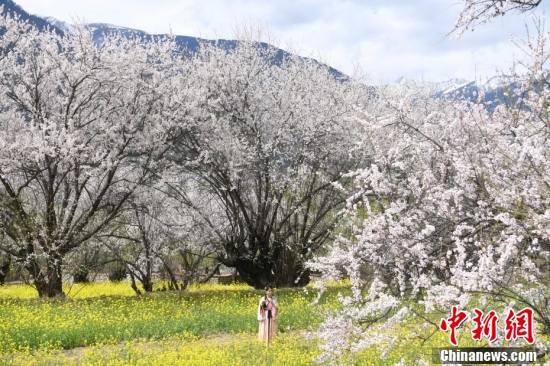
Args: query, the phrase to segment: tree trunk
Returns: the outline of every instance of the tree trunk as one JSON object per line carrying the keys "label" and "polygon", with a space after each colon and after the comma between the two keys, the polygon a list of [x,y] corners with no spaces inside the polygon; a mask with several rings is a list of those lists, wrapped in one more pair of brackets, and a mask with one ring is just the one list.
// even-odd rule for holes
{"label": "tree trunk", "polygon": [[36,263],[34,262],[32,274],[34,278],[34,284],[40,297],[46,297],[50,298],[55,297],[64,297],[65,295],[62,288],[62,278],[61,261],[57,259],[54,263],[48,262],[45,274],[41,271]]}
{"label": "tree trunk", "polygon": [[285,247],[284,245],[280,245],[277,249],[263,255],[261,254],[253,260],[248,259],[255,256],[247,255],[242,255],[233,260],[223,259],[225,265],[236,268],[243,280],[248,284],[258,289],[262,289],[269,285],[276,287],[302,287],[306,285],[310,282],[310,270],[305,268],[303,261],[299,258],[297,253]]}
{"label": "tree trunk", "polygon": [[168,289],[171,290],[185,290],[187,284],[183,284],[180,286],[177,280],[176,276],[166,261],[162,260],[163,265],[169,277],[170,281],[168,285]]}
{"label": "tree trunk", "polygon": [[89,281],[88,276],[90,271],[84,268],[78,268],[73,275],[73,279],[74,283],[88,283]]}
{"label": "tree trunk", "polygon": [[136,279],[141,283],[145,292],[153,292],[153,285],[152,276],[148,273],[143,272],[138,269],[132,268],[128,265],[127,269],[130,276],[132,289],[136,292],[137,295],[141,295],[141,291],[138,288],[136,284]]}
{"label": "tree trunk", "polygon": [[0,285],[4,285],[5,283],[5,279],[9,271],[11,263],[11,257],[8,256],[7,259],[3,260],[0,265]]}
{"label": "tree trunk", "polygon": [[208,273],[206,277],[199,282],[203,283],[207,283],[215,274],[219,275],[220,274],[219,267],[220,267],[222,263],[220,262],[218,262],[214,267],[210,273]]}
{"label": "tree trunk", "polygon": [[153,290],[153,283],[151,278],[147,277],[143,279],[142,284],[145,292],[152,292]]}
{"label": "tree trunk", "polygon": [[119,282],[125,279],[128,273],[126,267],[119,266],[109,273],[108,277],[109,281],[114,282]]}
{"label": "tree trunk", "polygon": [[138,288],[136,284],[136,282],[133,274],[130,270],[129,273],[129,274],[131,281],[131,287],[135,292],[137,295],[141,295],[141,291]]}

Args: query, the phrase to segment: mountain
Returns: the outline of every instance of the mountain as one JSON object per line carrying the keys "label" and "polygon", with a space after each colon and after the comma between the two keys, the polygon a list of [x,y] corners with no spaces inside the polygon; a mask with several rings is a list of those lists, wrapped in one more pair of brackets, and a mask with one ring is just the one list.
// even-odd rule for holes
{"label": "mountain", "polygon": [[[94,40],[99,44],[102,40],[104,34],[108,34],[114,32],[119,32],[125,36],[138,36],[148,40],[154,37],[163,35],[151,34],[140,30],[102,23],[90,23],[87,27],[92,31]],[[220,46],[230,49],[237,46],[238,41],[234,40],[216,39],[218,40],[210,40],[194,37],[177,35],[175,38],[177,45],[190,52],[198,52],[201,43],[205,42],[213,44],[216,43]],[[281,49],[278,49],[275,59],[275,63],[279,63],[291,54]],[[336,78],[344,80],[348,77],[338,70],[329,66],[329,70]],[[64,29],[70,29],[71,26],[66,23],[59,21],[54,18],[47,18],[52,24],[56,24]],[[261,42],[260,44],[264,47],[268,47],[267,43]]]}
{"label": "mountain", "polygon": [[52,25],[51,23],[44,19],[35,15],[32,15],[27,12],[21,7],[15,3],[11,0],[0,0],[0,6],[4,7],[2,14],[9,12],[12,16],[17,15],[19,16],[21,20],[26,21],[37,26],[39,30],[44,30],[48,27],[52,27],[57,30],[61,31],[60,29]]}
{"label": "mountain", "polygon": [[[440,82],[422,82],[402,77],[397,79],[394,83],[407,87],[413,87],[428,84],[432,91],[432,96],[436,98],[464,98],[474,102],[482,91],[485,95],[485,101],[493,105],[505,99],[505,91],[514,89],[514,84],[508,76],[496,76],[483,83],[458,79],[451,79]],[[69,24],[51,17],[41,17],[30,14],[11,0],[0,0],[0,5],[4,5],[4,11],[19,15],[22,20],[28,21],[43,30],[49,27],[61,33],[73,31],[73,26]],[[101,44],[104,34],[119,32],[128,37],[133,36],[138,36],[144,39],[150,39],[156,36],[140,30],[102,23],[90,23],[89,27],[97,44]],[[175,38],[178,45],[190,52],[197,52],[202,42],[216,43],[229,49],[236,47],[238,40],[208,40],[195,37],[177,35]],[[291,54],[279,48],[274,62],[279,63]],[[329,67],[330,72],[337,78],[341,80],[346,80],[347,76],[335,68]],[[263,47],[268,47],[268,43],[261,43]]]}
{"label": "mountain", "polygon": [[[53,17],[41,17],[29,14],[18,5],[11,0],[0,0],[0,4],[6,4],[6,10],[19,15],[23,20],[28,20],[31,24],[35,24],[42,30],[48,26],[60,32],[72,32],[73,26],[65,22],[59,20]],[[92,32],[94,40],[97,44],[101,44],[104,35],[115,32],[120,33],[126,37],[137,36],[147,40],[157,36],[163,36],[156,34],[150,34],[144,31],[103,23],[91,23],[87,26]],[[194,37],[177,35],[175,38],[176,42],[180,48],[190,52],[198,52],[201,43],[205,42],[210,43],[216,43],[221,46],[230,49],[236,47],[238,41],[221,39],[215,40],[210,40]],[[279,63],[291,54],[281,49],[278,49],[275,59],[275,63]],[[343,80],[347,79],[347,76],[338,70],[329,66],[329,71],[337,78]],[[264,47],[268,47],[268,43],[259,43]]]}
{"label": "mountain", "polygon": [[488,105],[498,105],[500,102],[509,100],[507,93],[511,94],[517,86],[515,81],[509,76],[502,75],[492,77],[483,82],[481,81],[469,81],[462,79],[450,79],[446,81],[436,82],[429,82],[423,81],[421,82],[403,77],[396,79],[395,83],[402,86],[411,88],[421,85],[427,85],[431,90],[431,95],[435,98],[441,98],[464,99],[472,101],[476,101],[481,92],[484,94],[484,102]]}
{"label": "mountain", "polygon": [[[8,12],[12,15],[16,14],[23,20],[35,25],[42,31],[49,27],[60,33],[71,32],[74,26],[52,17],[42,17],[30,14],[21,7],[11,0],[0,0],[0,6],[4,5],[3,13]],[[112,32],[119,32],[125,36],[139,36],[147,40],[159,35],[152,34],[139,30],[102,23],[92,23],[87,25],[92,32],[93,38],[100,45],[104,34],[108,34]],[[221,46],[230,49],[236,47],[238,41],[221,39],[215,40],[208,40],[195,37],[183,36],[175,36],[176,42],[181,48],[191,52],[197,52],[202,42],[216,43]],[[281,49],[278,49],[275,59],[275,63],[279,63],[291,54]],[[329,66],[329,71],[337,78],[343,80],[347,79],[347,76],[338,70]],[[262,47],[268,47],[268,44],[261,42]]]}

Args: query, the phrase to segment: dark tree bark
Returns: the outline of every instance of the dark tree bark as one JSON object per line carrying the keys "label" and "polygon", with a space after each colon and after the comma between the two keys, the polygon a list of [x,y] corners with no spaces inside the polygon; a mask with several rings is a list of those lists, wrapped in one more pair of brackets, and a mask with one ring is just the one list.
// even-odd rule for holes
{"label": "dark tree bark", "polygon": [[233,260],[225,258],[220,259],[227,266],[236,268],[242,279],[248,284],[258,289],[262,289],[269,285],[277,287],[302,287],[306,285],[310,282],[310,270],[305,268],[303,257],[300,259],[300,253],[281,243],[273,243],[271,249],[267,250],[260,249],[254,259],[250,259],[247,251],[239,253],[231,248],[227,251],[232,253]]}
{"label": "dark tree bark", "polygon": [[62,288],[62,262],[60,257],[47,261],[45,271],[41,269],[39,263],[33,259],[30,260],[28,265],[25,266],[34,279],[34,285],[38,293],[39,297],[64,297],[65,295]]}
{"label": "dark tree bark", "polygon": [[3,259],[0,263],[0,285],[4,285],[5,283],[5,279],[7,275],[9,272],[11,264],[11,258],[12,257],[8,256],[7,257]]}
{"label": "dark tree bark", "polygon": [[76,270],[74,274],[73,275],[73,281],[76,283],[86,283],[90,282],[88,278],[89,272],[90,271],[84,268],[79,268],[81,269]]}
{"label": "dark tree bark", "polygon": [[[207,274],[205,278],[201,280],[202,283],[206,283],[207,282],[215,275],[219,275],[220,274],[219,267],[224,263],[219,262],[217,263],[216,263],[213,269],[209,272]],[[208,267],[206,269],[208,272]]]}
{"label": "dark tree bark", "polygon": [[169,279],[168,289],[177,291],[186,289],[188,284],[187,285],[184,281],[180,284],[174,272],[167,261],[163,260],[162,261],[164,269],[168,275]]}
{"label": "dark tree bark", "polygon": [[108,277],[109,281],[113,282],[117,282],[121,281],[125,279],[128,272],[125,266],[121,266],[121,267],[115,269],[111,272],[109,273]]}
{"label": "dark tree bark", "polygon": [[277,264],[285,269],[281,271],[273,272],[270,270],[278,266],[263,266],[259,263],[241,259],[231,262],[238,271],[242,279],[249,285],[257,289],[263,289],[267,286],[282,287],[302,287],[307,285],[310,281],[310,273],[309,269],[305,269],[303,263],[298,263],[294,265],[289,265],[281,261]]}

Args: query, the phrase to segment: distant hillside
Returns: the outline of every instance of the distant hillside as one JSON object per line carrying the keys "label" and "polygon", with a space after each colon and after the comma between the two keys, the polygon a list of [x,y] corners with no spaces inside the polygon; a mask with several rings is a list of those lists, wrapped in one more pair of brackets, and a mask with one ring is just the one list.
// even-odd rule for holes
{"label": "distant hillside", "polygon": [[[496,76],[483,83],[472,81],[453,79],[441,82],[424,82],[403,78],[396,79],[395,83],[408,87],[414,87],[420,83],[429,84],[433,91],[433,97],[465,98],[474,102],[481,91],[485,94],[485,100],[497,104],[504,99],[504,90],[513,89],[514,85],[509,78]],[[0,5],[4,5],[4,11],[19,15],[22,20],[26,20],[43,30],[48,26],[61,33],[72,31],[72,26],[64,22],[51,17],[41,17],[30,14],[11,0],[0,0]],[[104,35],[113,32],[119,32],[126,36],[139,36],[145,39],[150,39],[156,36],[140,30],[101,23],[92,23],[88,25],[93,34],[94,40],[100,45]],[[193,37],[177,35],[175,40],[181,48],[193,52],[197,52],[201,42],[217,43],[223,47],[234,48],[237,44],[237,40],[209,40]],[[286,51],[279,49],[276,56],[276,63],[280,62],[291,54]],[[329,66],[330,72],[338,79],[344,80],[348,77],[338,70]],[[261,43],[265,47],[269,46],[265,43]]]}
{"label": "distant hillside", "polygon": [[472,101],[476,101],[481,92],[484,94],[484,101],[492,108],[502,102],[508,103],[511,99],[506,95],[513,92],[517,86],[515,81],[508,76],[505,75],[501,76],[495,76],[485,81],[469,81],[462,79],[450,79],[446,81],[438,82],[422,82],[402,77],[397,79],[394,83],[407,87],[413,88],[421,84],[430,86],[433,98],[441,98],[464,99]]}
{"label": "distant hillside", "polygon": [[[151,39],[152,37],[159,36],[158,34],[154,35],[140,30],[102,23],[90,23],[88,28],[92,31],[95,42],[101,43],[104,34],[108,34],[114,32],[119,32],[126,36],[139,36],[145,39]],[[219,45],[228,49],[236,47],[238,41],[221,39],[215,40],[210,40],[194,37],[177,35],[175,36],[176,42],[182,49],[186,49],[190,52],[197,52],[201,42],[217,43]],[[51,18],[44,18],[61,29],[71,29],[70,25],[50,17]],[[291,54],[279,48],[276,57],[276,62],[280,62],[286,57],[290,56]],[[329,66],[330,72],[336,77],[340,79],[347,79],[347,76],[338,70]],[[264,47],[268,47],[268,44],[263,42],[260,44]]]}
{"label": "distant hillside", "polygon": [[[64,22],[51,17],[42,17],[30,14],[21,7],[11,0],[0,0],[0,5],[4,5],[4,12],[10,12],[12,15],[17,14],[21,19],[37,26],[40,30],[44,30],[48,26],[61,33],[71,31],[72,26]],[[137,35],[146,39],[150,39],[155,36],[144,31],[102,23],[90,23],[89,27],[93,34],[94,40],[100,45],[104,34],[115,32],[119,32],[126,36]],[[176,40],[177,44],[190,52],[197,52],[200,42],[204,42],[217,43],[223,47],[234,48],[237,44],[237,40],[207,40],[193,37],[177,35]],[[286,57],[291,54],[281,49],[279,49],[276,56],[276,62],[280,62]],[[330,72],[336,77],[340,79],[345,79],[348,77],[338,70],[329,67]],[[269,46],[265,43],[261,43],[265,47]]]}
{"label": "distant hillside", "polygon": [[0,6],[4,5],[3,14],[7,12],[11,14],[12,16],[16,14],[23,20],[35,25],[41,30],[45,30],[48,26],[60,31],[62,31],[54,26],[44,19],[36,15],[32,15],[27,12],[21,7],[15,3],[11,0],[0,0]]}

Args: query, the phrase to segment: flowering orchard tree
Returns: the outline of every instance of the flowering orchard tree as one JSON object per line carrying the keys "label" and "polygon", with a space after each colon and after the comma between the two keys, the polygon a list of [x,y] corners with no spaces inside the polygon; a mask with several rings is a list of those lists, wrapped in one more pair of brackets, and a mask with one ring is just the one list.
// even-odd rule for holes
{"label": "flowering orchard tree", "polygon": [[[124,264],[130,277],[132,287],[137,294],[141,294],[141,290],[137,287],[136,280],[141,284],[145,292],[152,292],[154,275],[158,275],[162,271],[166,273],[169,280],[169,289],[183,290],[191,283],[198,280],[200,266],[206,258],[214,257],[213,241],[208,238],[208,227],[202,222],[203,216],[209,213],[207,207],[199,207],[199,198],[193,201],[195,206],[182,205],[180,200],[174,200],[172,189],[168,192],[157,187],[148,187],[142,186],[137,188],[134,198],[127,204],[128,208],[121,213],[97,239],[99,245],[107,247],[118,263]],[[176,266],[181,268],[181,274],[176,272]],[[185,190],[188,195],[191,190]],[[211,223],[214,218],[210,216]]]}
{"label": "flowering orchard tree", "polygon": [[171,104],[169,97],[175,93],[169,82],[173,55],[173,45],[170,39],[145,43],[138,39],[128,39],[113,35],[105,37],[102,46],[95,45],[89,32],[83,25],[77,25],[74,32],[62,36],[53,32],[42,32],[9,16],[0,18],[0,52],[0,227],[4,236],[0,249],[14,257],[30,274],[40,296],[62,296],[62,266],[65,255],[93,237],[116,217],[137,186],[149,179],[149,172],[165,148]]}
{"label": "flowering orchard tree", "polygon": [[462,35],[471,27],[472,31],[477,24],[491,23],[497,18],[505,15],[510,12],[518,12],[523,13],[536,9],[542,2],[542,0],[462,0],[464,6],[455,22],[452,32],[457,32],[457,38]]}
{"label": "flowering orchard tree", "polygon": [[[377,343],[393,344],[398,338],[387,330],[408,316],[420,315],[435,332],[442,314],[448,314],[453,305],[464,308],[473,297],[481,303],[533,308],[537,325],[536,334],[550,334],[550,162],[549,75],[544,66],[549,54],[545,46],[546,36],[539,34],[522,43],[533,55],[528,79],[513,73],[515,88],[509,104],[503,103],[488,109],[481,94],[477,103],[428,99],[429,92],[405,90],[391,87],[381,90],[378,110],[366,111],[362,119],[365,148],[372,153],[372,164],[353,173],[358,187],[350,196],[344,214],[350,229],[335,242],[329,255],[317,258],[309,267],[324,272],[325,279],[347,277],[351,279],[353,296],[342,299],[345,309],[326,318],[318,336],[325,341],[323,359],[337,362],[339,355],[353,353]],[[420,312],[416,304],[421,304],[424,309]]]}
{"label": "flowering orchard tree", "polygon": [[167,242],[171,239],[167,229],[168,223],[163,222],[161,207],[164,203],[162,198],[157,201],[158,197],[143,189],[139,189],[135,193],[141,197],[127,203],[127,208],[109,225],[109,229],[97,236],[99,246],[106,246],[117,262],[124,265],[131,281],[131,285],[136,294],[141,295],[141,290],[137,287],[136,280],[141,284],[144,292],[153,292],[153,274],[158,272],[162,265],[161,257],[167,254]]}
{"label": "flowering orchard tree", "polygon": [[363,152],[349,153],[349,147],[356,145],[357,135],[348,120],[355,112],[353,106],[364,104],[366,89],[354,80],[337,80],[327,67],[308,59],[290,55],[281,61],[276,59],[278,48],[259,43],[260,37],[244,31],[234,48],[204,44],[192,62],[194,72],[190,76],[197,98],[193,103],[196,109],[190,111],[196,129],[173,151],[172,158],[182,170],[195,176],[214,197],[224,216],[224,225],[215,228],[223,254],[219,258],[225,265],[236,268],[246,282],[258,288],[271,284],[277,286],[303,285],[309,283],[309,272],[304,266],[305,261],[327,242],[335,223],[335,210],[340,209],[345,201],[344,193],[334,187],[335,182],[344,185],[350,180],[343,175],[357,166]]}

